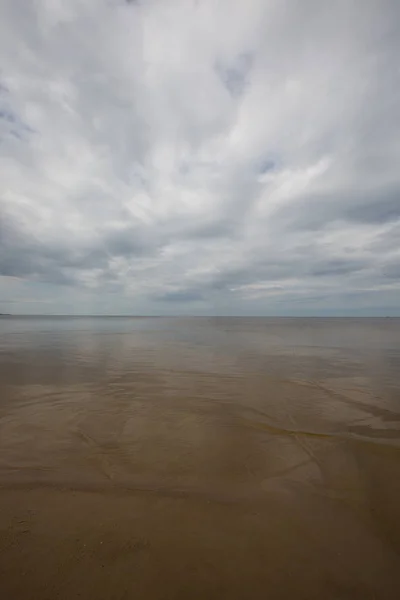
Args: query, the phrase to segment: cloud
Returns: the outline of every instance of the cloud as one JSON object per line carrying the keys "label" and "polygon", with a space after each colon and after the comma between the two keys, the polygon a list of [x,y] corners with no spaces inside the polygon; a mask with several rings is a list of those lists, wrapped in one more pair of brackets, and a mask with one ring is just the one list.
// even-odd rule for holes
{"label": "cloud", "polygon": [[250,72],[253,60],[251,54],[246,53],[240,54],[234,58],[231,64],[221,64],[218,61],[215,68],[223,84],[233,97],[242,95],[248,82]]}
{"label": "cloud", "polygon": [[[299,314],[306,309],[313,314],[371,311],[375,314],[399,311],[400,156],[399,5],[394,0],[321,3],[315,0],[286,4],[275,0],[172,2],[111,0],[39,0],[34,3],[6,0],[0,6],[0,161],[0,303],[15,302],[15,310],[47,310],[45,299],[55,312],[75,311],[124,313]],[[39,299],[34,303],[21,302],[23,297]]]}
{"label": "cloud", "polygon": [[168,292],[159,296],[158,300],[162,302],[176,302],[180,303],[193,302],[203,299],[203,294],[199,291],[195,290],[189,291],[191,290],[185,290],[187,291]]}

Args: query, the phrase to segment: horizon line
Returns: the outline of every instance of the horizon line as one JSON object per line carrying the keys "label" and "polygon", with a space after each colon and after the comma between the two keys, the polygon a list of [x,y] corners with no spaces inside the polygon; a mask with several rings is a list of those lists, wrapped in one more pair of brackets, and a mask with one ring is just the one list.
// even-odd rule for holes
{"label": "horizon line", "polygon": [[187,314],[176,314],[172,315],[164,314],[149,315],[143,314],[108,314],[104,313],[98,314],[92,313],[82,314],[60,313],[0,313],[0,317],[57,317],[80,318],[170,318],[304,318],[380,318],[384,319],[389,318],[400,318],[400,315],[395,315],[391,314],[385,315],[378,315],[374,314],[364,315],[345,314],[339,315],[323,315],[319,314],[311,315],[277,314],[261,315],[245,315],[241,314],[223,315],[215,314],[211,315]]}

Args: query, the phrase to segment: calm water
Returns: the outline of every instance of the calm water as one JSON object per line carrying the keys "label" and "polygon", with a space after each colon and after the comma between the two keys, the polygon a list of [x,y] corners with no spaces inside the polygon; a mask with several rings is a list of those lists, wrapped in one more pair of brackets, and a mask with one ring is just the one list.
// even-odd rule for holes
{"label": "calm water", "polygon": [[400,598],[400,319],[118,318],[4,318],[0,318],[0,592],[8,598],[221,598],[372,599]]}

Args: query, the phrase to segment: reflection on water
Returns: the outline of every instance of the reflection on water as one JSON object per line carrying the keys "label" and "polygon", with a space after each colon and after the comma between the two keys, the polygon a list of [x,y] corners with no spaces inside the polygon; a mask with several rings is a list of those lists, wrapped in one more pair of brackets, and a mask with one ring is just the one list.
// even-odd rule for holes
{"label": "reflection on water", "polygon": [[[8,573],[0,584],[12,597],[44,597],[43,557],[47,556],[46,580],[68,599],[79,589],[98,598],[122,598],[131,593],[142,593],[149,598],[229,597],[234,598],[395,598],[399,597],[400,505],[400,319],[248,319],[4,318],[0,320],[0,470],[3,549],[0,545],[0,564]],[[18,576],[18,561],[29,564],[26,586]],[[141,566],[135,579],[130,575],[138,560]],[[273,586],[274,594],[266,594],[266,586]]]}

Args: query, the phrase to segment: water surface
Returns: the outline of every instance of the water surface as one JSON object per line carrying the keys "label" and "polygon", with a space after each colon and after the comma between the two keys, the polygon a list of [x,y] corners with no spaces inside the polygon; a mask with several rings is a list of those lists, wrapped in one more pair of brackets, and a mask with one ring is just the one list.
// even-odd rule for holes
{"label": "water surface", "polygon": [[9,598],[179,598],[400,598],[400,319],[121,318],[1,317],[0,322],[0,589]]}

